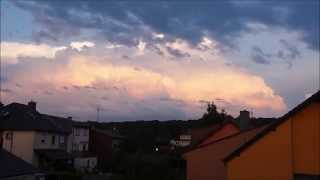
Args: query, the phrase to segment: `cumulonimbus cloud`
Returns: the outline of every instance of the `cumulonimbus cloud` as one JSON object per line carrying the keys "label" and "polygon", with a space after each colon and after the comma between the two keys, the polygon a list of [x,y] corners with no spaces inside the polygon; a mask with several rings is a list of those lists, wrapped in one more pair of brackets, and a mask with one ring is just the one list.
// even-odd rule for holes
{"label": "cumulonimbus cloud", "polygon": [[[185,41],[179,40],[172,44],[158,44],[162,47],[170,46],[184,52],[190,51],[189,61],[172,60],[173,57],[160,56],[155,52],[149,49],[144,49],[145,54],[138,56],[132,56],[133,62],[129,64],[113,60],[113,56],[101,52],[104,56],[97,54],[78,53],[77,51],[62,51],[50,61],[42,61],[34,69],[35,62],[39,62],[30,57],[31,66],[26,60],[22,68],[15,68],[15,64],[9,65],[8,75],[9,80],[3,85],[17,93],[6,93],[5,98],[9,101],[14,101],[28,97],[55,104],[67,98],[69,103],[64,103],[65,108],[76,114],[91,111],[91,117],[95,114],[91,107],[99,103],[101,107],[111,110],[110,115],[131,118],[146,117],[152,119],[152,115],[161,115],[168,114],[162,118],[172,117],[195,118],[201,115],[203,111],[200,101],[207,100],[224,99],[222,103],[216,102],[221,106],[234,115],[242,108],[253,110],[260,115],[281,113],[287,108],[281,97],[274,92],[272,88],[267,85],[261,77],[249,73],[244,70],[224,65],[225,59],[214,52],[215,46],[209,46],[211,41],[206,41],[202,46],[206,45],[206,48],[193,48]],[[76,105],[86,107],[87,111],[78,112]],[[139,50],[135,47],[130,47],[134,50],[131,54],[136,54]],[[203,57],[209,61],[198,61],[199,57]],[[24,88],[19,88],[14,84],[21,84]],[[55,107],[59,109],[58,105],[50,105]],[[135,115],[129,116],[133,111]],[[162,102],[161,99],[168,99]],[[120,53],[122,51],[114,51]],[[122,111],[119,109],[127,109]]]}

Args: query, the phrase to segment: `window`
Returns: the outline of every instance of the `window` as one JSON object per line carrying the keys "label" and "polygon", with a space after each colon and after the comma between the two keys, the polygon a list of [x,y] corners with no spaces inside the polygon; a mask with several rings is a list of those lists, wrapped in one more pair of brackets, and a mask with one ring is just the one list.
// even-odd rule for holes
{"label": "window", "polygon": [[44,144],[46,143],[46,134],[44,132],[41,137],[41,143]]}
{"label": "window", "polygon": [[87,162],[87,166],[89,169],[90,165],[90,160],[88,158]]}
{"label": "window", "polygon": [[86,151],[87,150],[87,146],[88,145],[84,144],[82,146],[82,151]]}
{"label": "window", "polygon": [[75,136],[79,136],[80,134],[80,133],[79,129],[75,128],[74,130],[75,134]]}
{"label": "window", "polygon": [[55,136],[53,134],[52,138],[52,142],[51,140],[52,145],[54,145],[56,140]]}
{"label": "window", "polygon": [[73,151],[77,151],[78,149],[77,143],[76,145],[74,142],[73,147]]}
{"label": "window", "polygon": [[7,140],[11,140],[12,138],[12,132],[7,132],[5,135],[5,139]]}
{"label": "window", "polygon": [[60,136],[60,144],[63,144],[65,141],[64,136]]}

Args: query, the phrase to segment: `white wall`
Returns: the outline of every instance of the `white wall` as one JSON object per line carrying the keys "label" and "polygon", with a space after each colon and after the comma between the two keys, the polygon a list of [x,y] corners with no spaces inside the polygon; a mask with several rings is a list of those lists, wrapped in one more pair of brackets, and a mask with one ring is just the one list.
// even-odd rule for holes
{"label": "white wall", "polygon": [[89,141],[89,128],[87,128],[73,127],[72,140],[72,151],[88,151]]}
{"label": "white wall", "polygon": [[[35,138],[34,145],[34,149],[65,149],[66,151],[67,137],[68,136],[64,135],[55,133],[41,132],[37,132]],[[54,140],[53,142],[53,138],[54,136]]]}
{"label": "white wall", "polygon": [[78,157],[80,158],[75,158],[74,161],[74,167],[79,170],[82,171],[86,170],[91,171],[97,166],[97,158],[95,157]]}

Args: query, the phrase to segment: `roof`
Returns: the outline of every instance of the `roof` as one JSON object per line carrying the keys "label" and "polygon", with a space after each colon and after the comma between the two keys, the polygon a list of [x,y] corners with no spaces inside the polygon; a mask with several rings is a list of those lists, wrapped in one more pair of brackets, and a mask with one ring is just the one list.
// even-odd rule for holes
{"label": "roof", "polygon": [[214,129],[209,133],[201,139],[198,141],[197,145],[200,145],[202,143],[208,138],[215,134],[220,130],[226,126],[226,125],[231,124],[235,126],[236,128],[240,128],[239,127],[235,122],[230,120],[231,121],[226,121],[221,124],[219,124],[219,126],[215,129]]}
{"label": "roof", "polygon": [[17,176],[25,175],[29,174],[33,174],[39,172],[39,171],[30,164],[14,155],[5,150],[0,148],[0,178],[10,177]]}
{"label": "roof", "polygon": [[[210,174],[210,179],[226,179],[227,173],[227,169],[222,160],[226,156],[235,148],[246,141],[247,139],[252,137],[263,129],[263,127],[259,128],[256,128],[244,131],[240,133],[237,133],[229,136],[201,146],[194,149],[184,154],[183,157],[189,162],[187,163],[193,164],[194,168],[196,164],[201,169],[197,170],[197,175],[204,173],[206,174],[205,176],[209,178],[208,174]],[[199,162],[204,163],[204,165],[198,164]],[[207,163],[209,163],[210,167],[206,166]],[[202,179],[199,175],[197,179]]]}
{"label": "roof", "polygon": [[61,133],[67,133],[67,134],[71,133],[70,122],[67,118],[63,118],[44,114],[42,114],[26,105],[18,103],[12,103],[0,109],[0,129],[5,130],[30,130],[41,131]]}
{"label": "roof", "polygon": [[214,132],[215,132],[221,128],[222,127],[221,124],[215,124],[208,126],[199,128],[195,128],[191,129],[191,146],[194,146],[198,144],[205,138],[207,137]]}
{"label": "roof", "polygon": [[224,162],[227,162],[235,157],[240,155],[240,153],[256,142],[260,139],[266,135],[270,132],[273,131],[280,125],[284,122],[286,121],[292,116],[307,106],[314,102],[320,102],[320,91],[318,91],[310,97],[300,104],[284,115],[274,122],[272,123],[262,131],[245,143],[236,149],[231,153],[224,159]]}
{"label": "roof", "polygon": [[[184,154],[186,154],[195,150],[200,149],[205,147],[210,146],[216,143],[220,142],[224,142],[230,140],[228,139],[246,137],[245,139],[247,140],[249,135],[250,137],[250,138],[254,136],[258,133],[262,131],[267,125],[263,126],[262,126],[245,130],[228,136],[216,140],[208,143],[197,146],[195,146],[191,149]],[[240,145],[241,143],[237,144]],[[244,142],[243,140],[242,143]],[[226,156],[228,155],[227,153]],[[230,150],[229,152],[231,152]]]}
{"label": "roof", "polygon": [[90,128],[90,126],[89,122],[84,122],[76,121],[72,121],[72,126],[75,127],[86,128]]}

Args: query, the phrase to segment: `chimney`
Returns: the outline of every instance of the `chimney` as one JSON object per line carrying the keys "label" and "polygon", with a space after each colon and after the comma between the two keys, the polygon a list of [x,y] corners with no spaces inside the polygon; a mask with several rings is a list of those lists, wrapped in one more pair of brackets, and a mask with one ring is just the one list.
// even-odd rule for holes
{"label": "chimney", "polygon": [[250,119],[250,112],[246,110],[242,110],[241,112],[240,110],[240,119]]}
{"label": "chimney", "polygon": [[31,101],[28,102],[28,106],[33,110],[36,111],[36,105],[37,103],[36,102],[31,100]]}
{"label": "chimney", "polygon": [[72,120],[72,116],[68,116],[67,119]]}

